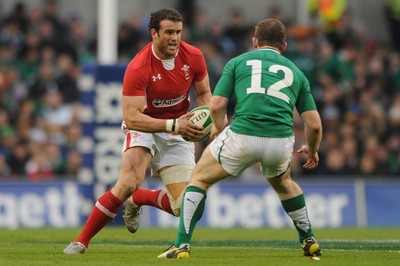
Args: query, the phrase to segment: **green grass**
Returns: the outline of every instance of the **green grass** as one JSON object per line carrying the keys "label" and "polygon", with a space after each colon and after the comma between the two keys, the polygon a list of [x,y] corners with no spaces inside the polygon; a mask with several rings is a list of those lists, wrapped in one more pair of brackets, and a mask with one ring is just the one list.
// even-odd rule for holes
{"label": "green grass", "polygon": [[380,228],[358,229],[353,228],[337,229],[315,229],[324,253],[320,261],[314,261],[304,257],[296,239],[297,235],[293,229],[216,229],[198,228],[193,237],[191,258],[186,260],[168,260],[155,258],[173,241],[177,229],[142,228],[133,236],[125,228],[109,226],[102,230],[92,241],[90,247],[84,255],[65,255],[61,252],[67,244],[75,238],[81,229],[20,229],[14,230],[0,229],[0,265],[4,266],[25,265],[94,265],[98,266],[105,265],[206,265],[252,266],[265,265],[288,265],[292,266],[303,265],[400,265],[400,228]]}

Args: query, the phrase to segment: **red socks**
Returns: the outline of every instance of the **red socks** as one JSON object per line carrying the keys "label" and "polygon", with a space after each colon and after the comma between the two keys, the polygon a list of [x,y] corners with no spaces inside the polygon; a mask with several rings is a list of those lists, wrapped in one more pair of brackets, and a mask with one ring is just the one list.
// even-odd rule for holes
{"label": "red socks", "polygon": [[[88,247],[90,240],[107,224],[114,219],[123,203],[116,197],[109,190],[98,199],[80,234],[75,240],[75,242],[79,242]],[[147,205],[152,206],[165,211],[173,215],[174,215],[170,204],[168,196],[165,190],[158,190],[138,189],[132,196],[133,201],[139,206]]]}
{"label": "red socks", "polygon": [[158,190],[154,190],[144,189],[139,188],[132,196],[132,199],[139,207],[144,205],[151,206],[155,207],[162,210],[174,215],[172,210],[171,207],[170,203],[166,190],[162,189]]}
{"label": "red socks", "polygon": [[88,247],[90,240],[107,224],[114,219],[123,203],[123,202],[113,195],[110,190],[109,190],[99,198],[86,222],[84,227],[80,234],[76,239],[75,242],[79,242],[83,244]]}

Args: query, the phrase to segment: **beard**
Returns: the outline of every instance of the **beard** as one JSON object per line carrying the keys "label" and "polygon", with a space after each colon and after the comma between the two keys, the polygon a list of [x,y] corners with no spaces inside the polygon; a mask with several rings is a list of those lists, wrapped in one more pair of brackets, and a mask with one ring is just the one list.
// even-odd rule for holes
{"label": "beard", "polygon": [[170,43],[159,47],[160,52],[168,59],[175,57],[176,54],[178,50],[179,44],[180,43],[174,43],[172,44]]}

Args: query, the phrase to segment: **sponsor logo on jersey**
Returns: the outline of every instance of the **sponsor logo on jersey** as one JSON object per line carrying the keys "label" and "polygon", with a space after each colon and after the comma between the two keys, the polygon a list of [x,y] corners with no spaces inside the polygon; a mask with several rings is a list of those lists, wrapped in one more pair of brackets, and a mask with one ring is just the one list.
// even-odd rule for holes
{"label": "sponsor logo on jersey", "polygon": [[163,99],[154,99],[152,102],[153,106],[156,107],[167,107],[176,105],[183,101],[186,97],[186,94],[183,95],[177,98],[173,99],[161,100]]}

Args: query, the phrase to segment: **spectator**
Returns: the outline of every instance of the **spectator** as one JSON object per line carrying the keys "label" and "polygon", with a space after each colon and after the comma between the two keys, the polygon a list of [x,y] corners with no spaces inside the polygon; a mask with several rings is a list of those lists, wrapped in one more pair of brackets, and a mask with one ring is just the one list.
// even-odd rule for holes
{"label": "spectator", "polygon": [[197,44],[199,42],[204,42],[208,40],[210,35],[210,27],[208,24],[209,19],[208,21],[207,13],[203,10],[200,9],[195,12],[194,17],[194,22],[192,26],[190,26],[189,30],[190,34],[190,38],[193,42]]}
{"label": "spectator", "polygon": [[26,164],[26,173],[29,180],[34,182],[41,181],[49,181],[53,180],[54,176],[54,173],[51,162],[46,156],[40,149],[35,149]]}
{"label": "spectator", "polygon": [[133,17],[129,23],[123,23],[119,26],[118,31],[118,53],[120,60],[128,62],[133,55],[139,51],[139,41],[142,37],[141,35],[140,26],[139,22],[137,18]]}
{"label": "spectator", "polygon": [[376,175],[378,173],[377,170],[377,165],[372,155],[368,154],[363,154],[361,158],[360,163],[359,171],[361,175],[368,176]]}
{"label": "spectator", "polygon": [[346,172],[346,174],[351,175],[355,174],[357,173],[357,169],[359,165],[359,158],[358,153],[359,149],[358,144],[355,138],[351,137],[352,138],[345,138],[342,140],[340,148],[344,162],[344,168]]}
{"label": "spectator", "polygon": [[234,53],[235,51],[235,45],[233,41],[229,37],[225,35],[224,31],[224,27],[222,23],[217,21],[216,21],[211,24],[210,33],[209,39],[208,42],[213,44],[216,49],[217,52],[226,58],[230,58]]}
{"label": "spectator", "polygon": [[14,119],[14,123],[17,135],[19,139],[29,139],[31,132],[31,131],[34,126],[34,122],[36,118],[36,116],[34,112],[35,111],[35,107],[34,102],[28,99],[24,99],[24,100],[19,101],[19,107],[18,105],[19,110],[16,115]]}
{"label": "spectator", "polygon": [[388,173],[391,174],[397,174],[397,176],[400,172],[400,138],[398,133],[393,133],[393,134],[389,136],[387,141],[388,155]]}
{"label": "spectator", "polygon": [[1,24],[3,24],[1,28],[0,35],[0,42],[4,44],[5,43],[9,44],[17,50],[19,50],[22,46],[24,38],[23,32],[22,31],[19,27],[18,21],[16,21],[13,19],[7,19]]}
{"label": "spectator", "polygon": [[[92,36],[89,33],[86,26],[80,17],[75,16],[71,18],[69,23],[70,33],[68,40],[71,43],[73,43],[76,50],[78,62],[81,64],[84,64],[92,62],[95,60],[95,55],[91,52],[89,48]],[[140,41],[140,36],[133,35],[133,37],[136,41]]]}
{"label": "spectator", "polygon": [[341,175],[341,176],[349,174],[346,170],[347,170],[345,164],[345,159],[340,148],[336,148],[332,150],[331,150],[326,154],[325,163],[325,167],[321,172],[321,174],[330,175]]}
{"label": "spectator", "polygon": [[30,157],[30,153],[28,144],[28,140],[24,139],[20,139],[12,148],[9,155],[7,159],[7,163],[9,166],[11,171],[11,175],[23,178],[26,173],[25,168],[28,161]]}
{"label": "spectator", "polygon": [[386,17],[389,24],[390,31],[393,48],[400,52],[400,2],[396,0],[385,0],[385,7]]}
{"label": "spectator", "polygon": [[79,68],[73,58],[68,54],[63,53],[58,56],[58,62],[57,62],[59,74],[56,78],[57,87],[62,97],[62,101],[69,104],[73,103],[77,103],[79,100],[79,90],[77,82],[77,78],[79,74]]}
{"label": "spectator", "polygon": [[66,129],[66,148],[69,149],[75,149],[79,148],[79,143],[82,138],[82,129],[80,123],[76,121],[73,121]]}
{"label": "spectator", "polygon": [[0,125],[1,147],[6,150],[8,149],[8,150],[14,145],[15,141],[15,130],[13,126],[10,122],[10,116],[6,109],[2,108],[1,110],[0,108]]}
{"label": "spectator", "polygon": [[0,154],[0,180],[8,180],[5,178],[7,178],[11,176],[11,170],[7,163],[6,159],[6,155],[1,153]]}
{"label": "spectator", "polygon": [[249,30],[249,25],[248,27],[246,23],[245,25],[243,10],[242,10],[238,8],[235,8],[230,11],[229,23],[227,27],[225,29],[224,35],[230,38],[234,44],[235,46],[235,55],[239,54],[245,51],[246,51],[247,43],[244,42],[248,40],[245,38],[248,34]]}
{"label": "spectator", "polygon": [[59,4],[58,0],[46,0],[44,5],[43,14],[43,18],[52,24],[52,28],[54,29],[56,36],[57,39],[63,39],[67,36],[68,30],[68,28],[65,22],[60,19],[59,10]]}
{"label": "spectator", "polygon": [[66,170],[66,161],[65,157],[66,157],[62,150],[62,146],[55,144],[57,143],[51,142],[49,142],[44,145],[44,153],[46,157],[50,163],[54,174],[56,175],[60,175],[65,174]]}
{"label": "spectator", "polygon": [[397,93],[392,100],[387,112],[389,125],[393,131],[400,132],[400,93]]}
{"label": "spectator", "polygon": [[82,165],[82,157],[81,153],[76,150],[72,149],[74,150],[70,150],[67,154],[65,170],[64,174],[71,177],[72,178],[76,179],[77,175],[78,176],[80,169]]}
{"label": "spectator", "polygon": [[74,115],[72,106],[62,102],[62,97],[58,90],[51,90],[46,92],[43,98],[43,107],[40,116],[44,120],[46,132],[50,139],[50,141],[54,142],[60,145],[66,145],[66,137],[64,133],[65,128],[71,124],[74,118]]}
{"label": "spectator", "polygon": [[29,98],[35,100],[36,104],[40,104],[41,101],[43,96],[45,95],[47,91],[54,90],[58,90],[58,85],[56,81],[55,80],[55,73],[53,64],[50,62],[44,61],[46,62],[41,63],[37,77],[35,81],[31,87],[29,89]]}

